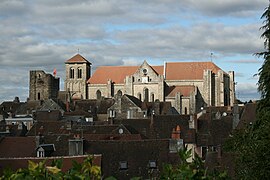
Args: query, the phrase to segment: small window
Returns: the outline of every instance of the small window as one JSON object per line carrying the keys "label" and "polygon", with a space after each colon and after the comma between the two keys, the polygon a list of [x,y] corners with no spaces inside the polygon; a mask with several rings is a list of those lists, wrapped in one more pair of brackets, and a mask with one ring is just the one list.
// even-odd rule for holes
{"label": "small window", "polygon": [[70,68],[70,79],[74,79],[74,69],[72,68]]}
{"label": "small window", "polygon": [[122,96],[122,92],[123,91],[119,90],[118,89],[117,94],[120,98]]}
{"label": "small window", "polygon": [[78,72],[77,73],[78,79],[81,79],[82,77],[82,69],[80,68],[78,68]]}
{"label": "small window", "polygon": [[138,82],[140,82],[140,79],[138,79]]}
{"label": "small window", "polygon": [[146,88],[144,90],[144,101],[147,102],[149,101],[149,90],[150,89]]}
{"label": "small window", "polygon": [[150,169],[156,169],[157,168],[157,164],[155,160],[150,160],[148,165]]}
{"label": "small window", "polygon": [[96,94],[96,98],[99,99],[101,99],[101,91],[99,90],[97,90]]}
{"label": "small window", "polygon": [[119,169],[122,170],[127,170],[128,169],[128,165],[127,161],[120,161],[119,164]]}
{"label": "small window", "polygon": [[154,94],[153,92],[151,95],[151,100],[153,103],[155,99]]}

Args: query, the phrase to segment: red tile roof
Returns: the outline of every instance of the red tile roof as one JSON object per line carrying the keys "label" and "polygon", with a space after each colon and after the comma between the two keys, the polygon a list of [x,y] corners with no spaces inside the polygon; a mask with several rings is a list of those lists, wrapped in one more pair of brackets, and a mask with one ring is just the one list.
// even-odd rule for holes
{"label": "red tile roof", "polygon": [[93,84],[107,84],[107,81],[110,79],[117,84],[121,83],[125,83],[124,82],[125,77],[130,75],[134,74],[139,67],[140,66],[100,66],[102,67],[98,67],[93,75],[88,81],[88,83]]}
{"label": "red tile roof", "polygon": [[166,93],[166,97],[175,97],[176,93],[178,92],[185,97],[191,96],[190,95],[190,93],[195,91],[195,86],[172,86],[168,88]]}
{"label": "red tile roof", "polygon": [[203,71],[207,69],[212,70],[216,75],[219,69],[220,71],[221,69],[213,63],[211,62],[171,62],[166,64],[166,79],[169,80],[188,80],[203,79]]}
{"label": "red tile roof", "polygon": [[[169,80],[188,80],[203,79],[203,71],[207,69],[211,70],[215,73],[217,73],[220,68],[213,63],[211,62],[170,62],[166,63],[166,79]],[[119,84],[123,84],[124,82],[125,77],[128,76],[133,75],[137,71],[140,66],[102,66],[97,68],[97,69],[93,75],[87,82],[91,84],[107,84],[107,82],[110,78],[114,83]],[[162,75],[163,75],[163,72],[164,66],[151,66],[157,74]]]}
{"label": "red tile roof", "polygon": [[90,63],[91,64],[89,61],[79,54],[77,54],[71,58],[64,63]]}

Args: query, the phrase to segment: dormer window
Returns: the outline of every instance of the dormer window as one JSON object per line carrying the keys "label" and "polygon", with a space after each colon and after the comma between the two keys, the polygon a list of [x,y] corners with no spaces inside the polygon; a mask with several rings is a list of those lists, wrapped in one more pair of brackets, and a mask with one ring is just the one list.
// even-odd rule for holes
{"label": "dormer window", "polygon": [[148,165],[150,169],[156,169],[157,168],[157,164],[155,160],[150,160]]}
{"label": "dormer window", "polygon": [[37,157],[45,157],[45,150],[41,147],[40,146],[37,150]]}
{"label": "dormer window", "polygon": [[128,165],[127,161],[120,161],[119,164],[119,170],[127,170],[128,169]]}

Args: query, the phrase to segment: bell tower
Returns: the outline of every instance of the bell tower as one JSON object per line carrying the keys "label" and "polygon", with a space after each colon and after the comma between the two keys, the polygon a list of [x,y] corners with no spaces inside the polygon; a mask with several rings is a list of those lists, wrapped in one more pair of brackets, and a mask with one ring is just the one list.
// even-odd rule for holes
{"label": "bell tower", "polygon": [[91,63],[79,54],[77,54],[65,62],[66,68],[65,90],[66,91],[70,93],[72,99],[86,99],[88,98],[87,89],[87,81],[91,76]]}

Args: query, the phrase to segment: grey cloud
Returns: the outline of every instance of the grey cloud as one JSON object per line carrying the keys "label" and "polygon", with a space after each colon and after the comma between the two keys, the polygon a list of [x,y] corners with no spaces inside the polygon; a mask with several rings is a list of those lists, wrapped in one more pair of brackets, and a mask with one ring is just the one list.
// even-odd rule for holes
{"label": "grey cloud", "polygon": [[232,60],[228,61],[228,62],[240,64],[260,64],[263,62],[261,60],[255,59],[241,59],[239,60]]}
{"label": "grey cloud", "polygon": [[[0,4],[0,21],[1,25],[0,32],[0,70],[5,73],[4,67],[10,67],[15,69],[12,76],[21,78],[9,79],[10,83],[6,86],[1,85],[1,91],[7,92],[0,95],[0,101],[13,91],[6,87],[18,87],[29,88],[24,83],[28,82],[28,74],[30,69],[43,69],[47,72],[52,72],[53,68],[57,68],[58,75],[64,78],[64,61],[76,54],[79,48],[80,53],[93,63],[94,68],[101,65],[135,65],[148,58],[156,60],[209,60],[209,52],[213,51],[218,58],[242,54],[246,55],[261,51],[264,42],[259,38],[260,34],[258,30],[262,23],[258,20],[258,24],[232,25],[208,22],[209,19],[229,17],[238,18],[249,15],[255,12],[261,12],[267,4],[262,0],[248,1],[244,0],[236,1],[231,0],[223,1],[204,0],[200,1],[190,0],[166,0],[146,1],[138,0],[134,1],[118,0],[77,0],[34,0],[23,1],[15,0],[3,0]],[[7,83],[4,74],[0,79],[1,84]],[[28,95],[28,91],[18,93],[25,97]],[[23,69],[23,71],[16,70]]]}
{"label": "grey cloud", "polygon": [[264,9],[268,4],[265,0],[254,0],[250,1],[244,0],[236,0],[238,1],[232,0],[223,0],[219,1],[213,0],[199,0],[201,1],[193,0],[186,0],[187,6],[198,10],[203,14],[205,14],[209,16],[213,16],[213,15],[218,16],[222,16],[243,17],[248,17],[253,14],[254,14],[255,11],[259,10],[263,11]]}
{"label": "grey cloud", "polygon": [[260,99],[260,94],[257,89],[257,85],[252,83],[238,83],[236,87],[236,96],[237,98],[242,100],[243,101],[256,100]]}

